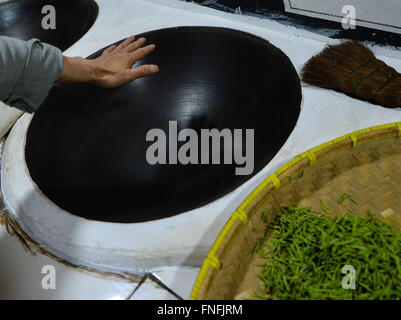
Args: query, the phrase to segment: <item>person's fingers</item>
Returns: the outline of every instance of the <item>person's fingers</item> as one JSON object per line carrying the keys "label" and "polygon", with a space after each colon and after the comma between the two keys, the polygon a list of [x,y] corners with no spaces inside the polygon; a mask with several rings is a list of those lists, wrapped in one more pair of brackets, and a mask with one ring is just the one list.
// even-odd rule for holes
{"label": "person's fingers", "polygon": [[159,67],[156,65],[143,65],[136,68],[132,69],[128,71],[128,76],[130,80],[131,81],[132,81],[139,78],[155,74],[156,73],[159,71]]}
{"label": "person's fingers", "polygon": [[135,40],[135,36],[130,36],[119,45],[118,46],[117,48],[119,49],[123,49],[128,45]]}
{"label": "person's fingers", "polygon": [[131,57],[132,62],[135,62],[143,58],[155,49],[156,46],[153,44],[147,46],[136,50],[132,52],[130,57]]}
{"label": "person's fingers", "polygon": [[143,37],[131,43],[125,47],[125,50],[129,52],[135,51],[136,50],[143,46],[146,41],[146,38]]}
{"label": "person's fingers", "polygon": [[101,56],[107,55],[108,54],[112,52],[116,47],[116,45],[113,45],[104,50]]}

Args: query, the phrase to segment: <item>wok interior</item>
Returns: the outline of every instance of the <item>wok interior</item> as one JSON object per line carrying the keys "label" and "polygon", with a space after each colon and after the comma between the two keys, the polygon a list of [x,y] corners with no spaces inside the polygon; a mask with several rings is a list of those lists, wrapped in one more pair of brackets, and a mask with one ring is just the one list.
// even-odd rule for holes
{"label": "wok interior", "polygon": [[[295,126],[300,111],[301,93],[298,75],[287,57],[267,41],[245,33],[228,29],[201,27],[184,27],[153,31],[142,35],[157,46],[156,50],[138,64],[158,64],[161,70],[156,75],[138,80],[116,89],[106,89],[86,84],[66,84],[56,86],[44,104],[34,116],[28,131],[26,147],[26,161],[32,178],[42,192],[58,206],[76,215],[94,220],[131,223],[159,219],[200,207],[229,193],[263,168],[281,148]],[[178,129],[191,128],[199,133],[201,129],[254,129],[255,138],[254,169],[251,175],[235,175],[236,164],[206,165],[150,165],[146,159],[146,151],[151,143],[146,141],[146,133],[153,128],[160,128],[168,135],[169,121],[177,121]],[[101,51],[94,54],[92,58],[99,55]],[[243,155],[246,150],[243,142]]]}

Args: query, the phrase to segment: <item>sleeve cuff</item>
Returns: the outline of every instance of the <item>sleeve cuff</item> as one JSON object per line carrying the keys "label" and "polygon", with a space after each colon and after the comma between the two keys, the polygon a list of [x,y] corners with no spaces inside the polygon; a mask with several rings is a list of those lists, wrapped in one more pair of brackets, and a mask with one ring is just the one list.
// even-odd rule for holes
{"label": "sleeve cuff", "polygon": [[27,42],[30,47],[29,55],[23,72],[11,96],[8,100],[9,104],[26,112],[31,113],[37,111],[40,106],[48,95],[50,89],[56,80],[61,76],[63,68],[63,59],[61,50],[53,46],[43,43],[36,39],[33,39]]}

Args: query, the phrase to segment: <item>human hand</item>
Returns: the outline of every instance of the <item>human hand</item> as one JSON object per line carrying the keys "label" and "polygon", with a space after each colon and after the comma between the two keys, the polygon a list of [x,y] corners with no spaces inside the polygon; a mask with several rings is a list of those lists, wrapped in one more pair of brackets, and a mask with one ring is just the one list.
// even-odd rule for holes
{"label": "human hand", "polygon": [[132,36],[127,39],[118,46],[113,45],[105,50],[99,58],[93,60],[95,67],[96,76],[93,82],[98,85],[105,87],[116,87],[141,77],[151,75],[158,72],[159,68],[155,65],[145,65],[132,69],[131,68],[137,61],[143,58],[155,49],[155,45],[153,44],[143,47],[146,41],[146,38],[141,38],[135,41],[135,37]]}
{"label": "human hand", "polygon": [[146,41],[145,37],[137,40],[132,36],[127,39],[118,46],[113,45],[103,51],[101,56],[92,60],[75,57],[74,58],[64,57],[64,67],[62,76],[56,82],[89,82],[103,87],[112,88],[117,87],[139,78],[157,73],[159,69],[157,65],[143,65],[133,69],[130,68],[139,60],[143,58],[155,49],[155,45],[153,44],[143,47]]}

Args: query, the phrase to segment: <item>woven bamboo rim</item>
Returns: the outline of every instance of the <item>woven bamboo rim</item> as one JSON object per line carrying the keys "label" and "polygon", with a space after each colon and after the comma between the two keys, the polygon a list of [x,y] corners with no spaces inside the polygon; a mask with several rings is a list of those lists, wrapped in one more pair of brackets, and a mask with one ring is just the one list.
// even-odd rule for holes
{"label": "woven bamboo rim", "polygon": [[399,187],[401,180],[401,138],[401,122],[372,127],[351,133],[316,147],[300,155],[274,173],[259,185],[244,201],[231,216],[212,247],[203,264],[192,292],[190,300],[234,299],[253,298],[253,292],[261,284],[257,276],[261,270],[256,267],[258,261],[252,253],[252,248],[260,236],[254,230],[262,225],[261,212],[270,213],[283,206],[306,205],[319,209],[321,200],[334,212],[339,212],[337,200],[338,195],[344,192],[352,194],[358,201],[358,206],[352,208],[354,213],[364,215],[368,209],[385,220],[389,216],[401,225],[401,191]]}

